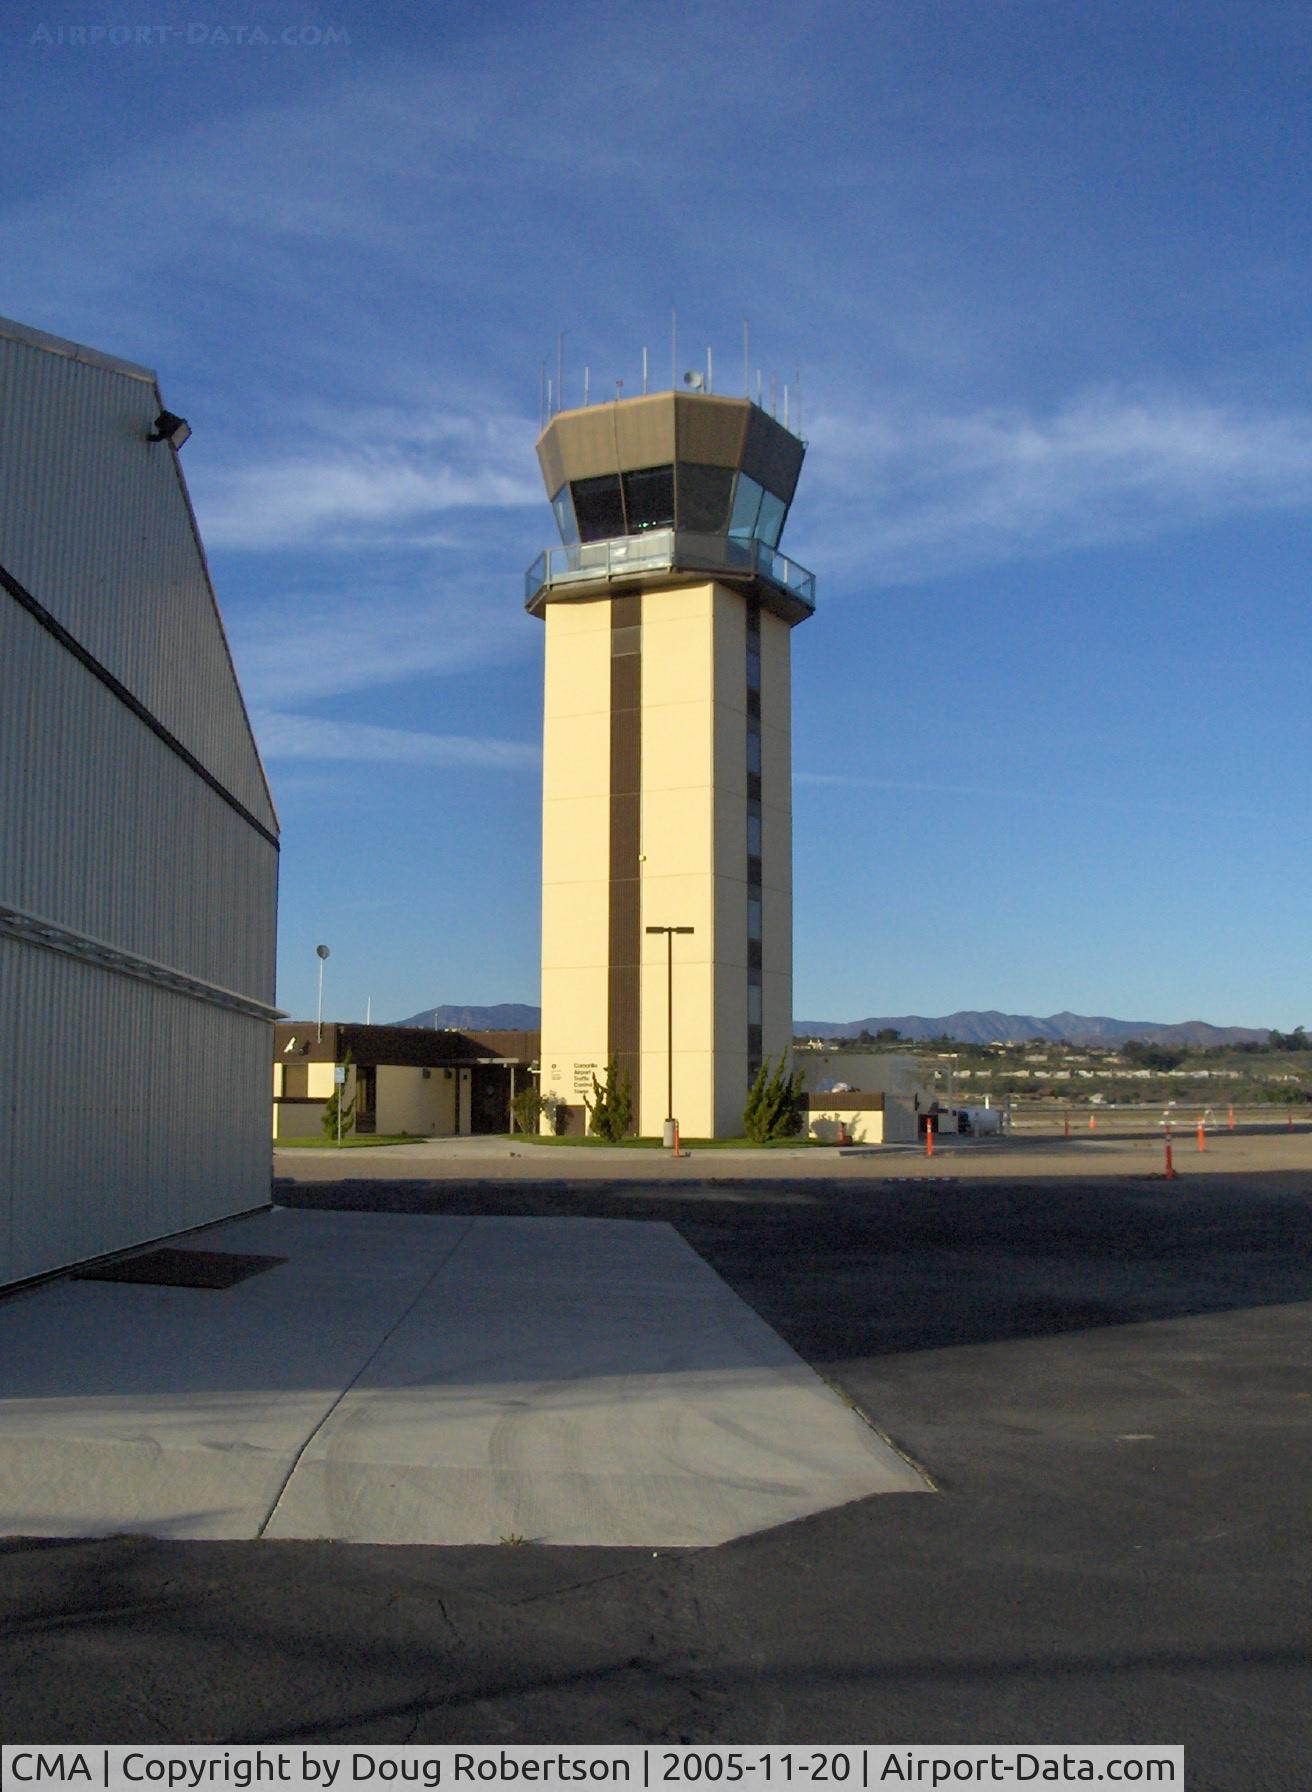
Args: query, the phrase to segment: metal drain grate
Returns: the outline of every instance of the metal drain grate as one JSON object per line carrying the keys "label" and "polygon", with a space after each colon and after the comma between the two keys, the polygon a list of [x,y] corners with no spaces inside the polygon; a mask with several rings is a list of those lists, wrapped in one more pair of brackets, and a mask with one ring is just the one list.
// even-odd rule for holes
{"label": "metal drain grate", "polygon": [[188,1288],[227,1289],[252,1276],[286,1262],[286,1258],[279,1256],[178,1249],[163,1247],[137,1256],[120,1259],[74,1272],[74,1279]]}

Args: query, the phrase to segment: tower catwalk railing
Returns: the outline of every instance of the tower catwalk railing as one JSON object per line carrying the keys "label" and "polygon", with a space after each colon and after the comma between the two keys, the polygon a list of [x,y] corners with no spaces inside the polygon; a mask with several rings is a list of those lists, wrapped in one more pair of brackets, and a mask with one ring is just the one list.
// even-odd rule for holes
{"label": "tower catwalk railing", "polygon": [[546,597],[566,595],[568,588],[600,582],[614,583],[663,571],[717,574],[763,580],[783,593],[809,615],[815,608],[815,577],[810,571],[758,539],[667,528],[594,542],[550,547],[537,557],[525,575],[525,603],[530,609]]}

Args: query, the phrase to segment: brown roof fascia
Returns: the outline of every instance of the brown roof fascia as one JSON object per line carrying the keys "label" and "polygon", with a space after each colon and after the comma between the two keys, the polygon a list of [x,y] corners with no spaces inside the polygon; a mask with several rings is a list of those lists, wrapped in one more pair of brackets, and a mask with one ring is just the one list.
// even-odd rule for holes
{"label": "brown roof fascia", "polygon": [[[274,1032],[274,1057],[280,1061],[341,1062],[348,1050],[354,1063],[366,1067],[382,1066],[444,1068],[492,1062],[527,1066],[538,1057],[540,1035],[533,1032],[501,1031],[466,1033],[460,1031],[324,1022],[320,1040],[316,1021],[277,1023]],[[294,1037],[297,1047],[290,1054],[285,1048]]]}

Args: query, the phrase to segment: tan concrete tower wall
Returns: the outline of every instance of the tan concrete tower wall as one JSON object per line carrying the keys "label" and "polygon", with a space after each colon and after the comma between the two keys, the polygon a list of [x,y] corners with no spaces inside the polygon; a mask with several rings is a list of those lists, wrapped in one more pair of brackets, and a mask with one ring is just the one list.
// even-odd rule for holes
{"label": "tan concrete tower wall", "polygon": [[[641,783],[638,869],[642,925],[693,927],[694,933],[674,938],[674,1110],[686,1137],[739,1133],[749,1072],[747,818],[747,602],[732,588],[708,583],[648,588],[640,598]],[[612,600],[605,598],[547,605],[543,807],[542,1092],[580,1109],[594,1066],[600,1076],[615,1042],[608,1038],[608,957],[612,916],[610,828]],[[791,1035],[791,797],[788,624],[767,613],[761,615],[762,1049],[769,1056],[787,1049]],[[665,938],[642,933],[637,1130],[659,1137],[668,1102],[667,962]]]}
{"label": "tan concrete tower wall", "polygon": [[593,1069],[603,1077],[607,1050],[608,1009],[611,606],[610,598],[552,604],[546,612],[544,713],[541,1092],[579,1108]]}
{"label": "tan concrete tower wall", "polygon": [[715,734],[716,766],[714,870],[716,925],[714,952],[718,1034],[712,1098],[714,1109],[713,1137],[739,1135],[748,1076],[747,1003],[747,921],[746,604],[740,593],[721,587],[715,589]]}
{"label": "tan concrete tower wall", "polygon": [[[705,1136],[713,1132],[717,1037],[716,951],[723,942],[716,910],[716,723],[719,716],[716,643],[720,593],[710,584],[643,592],[642,691],[644,732],[642,770],[642,924],[693,926],[693,935],[674,938],[674,1111],[686,1135]],[[659,1136],[668,1109],[667,948],[663,937],[644,934],[640,1133]]]}
{"label": "tan concrete tower wall", "polygon": [[791,636],[789,624],[765,611],[760,618],[761,646],[762,819],[763,827],[762,882],[763,918],[763,1055],[775,1058],[792,1047],[792,937]]}

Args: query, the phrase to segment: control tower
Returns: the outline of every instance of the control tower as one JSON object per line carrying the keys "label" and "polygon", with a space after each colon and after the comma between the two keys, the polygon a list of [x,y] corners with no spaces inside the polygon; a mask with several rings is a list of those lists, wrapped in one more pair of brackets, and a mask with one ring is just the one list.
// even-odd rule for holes
{"label": "control tower", "polygon": [[660,1137],[665,1119],[676,1115],[684,1137],[740,1134],[745,1097],[762,1059],[788,1050],[792,1026],[790,633],[814,611],[814,578],[778,549],[804,455],[803,443],[750,400],[669,391],[560,412],[548,422],[536,449],[562,544],[540,555],[526,576],[526,607],[545,622],[541,1092],[567,1105],[569,1131],[587,1126],[583,1098],[613,1060],[631,1087],[636,1132]]}

